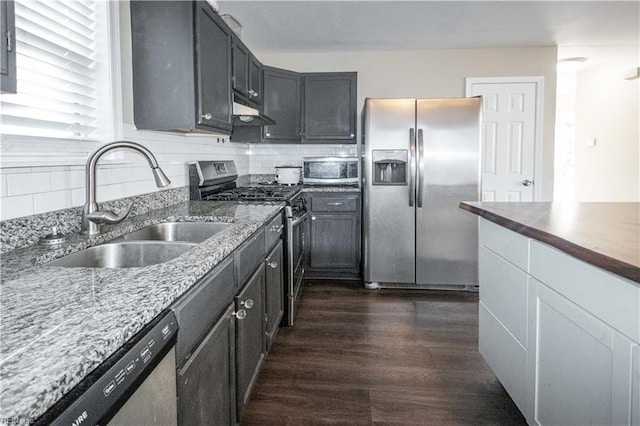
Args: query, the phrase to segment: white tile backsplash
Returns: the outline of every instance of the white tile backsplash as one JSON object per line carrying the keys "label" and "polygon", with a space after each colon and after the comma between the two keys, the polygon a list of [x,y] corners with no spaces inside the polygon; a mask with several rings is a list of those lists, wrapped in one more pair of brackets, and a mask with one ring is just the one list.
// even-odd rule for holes
{"label": "white tile backsplash", "polygon": [[61,191],[54,191],[36,194],[33,195],[33,204],[34,214],[44,213],[46,212],[72,207],[72,199],[71,192],[67,190],[63,190]]}
{"label": "white tile backsplash", "polygon": [[22,196],[7,197],[3,197],[1,202],[0,211],[3,220],[26,216],[34,214],[34,210],[33,195],[20,195]]}
{"label": "white tile backsplash", "polygon": [[[356,145],[310,145],[229,143],[228,137],[205,135],[187,135],[136,130],[132,125],[123,125],[123,139],[141,143],[155,155],[160,165],[172,182],[171,187],[176,188],[188,185],[186,163],[197,160],[235,160],[239,176],[250,174],[274,174],[274,166],[287,164],[302,165],[302,157],[330,155],[357,155]],[[40,155],[30,168],[22,164],[11,165],[3,164],[0,169],[0,220],[8,219],[83,205],[85,201],[85,165],[79,162],[56,165],[50,162],[42,163]],[[139,155],[128,151],[118,151],[102,159],[97,169],[97,198],[99,202],[157,191],[153,177],[146,160]]]}
{"label": "white tile backsplash", "polygon": [[9,197],[14,196],[46,192],[51,190],[51,173],[46,172],[44,173],[36,172],[34,173],[30,173],[10,174],[6,176],[7,180],[7,194]]}

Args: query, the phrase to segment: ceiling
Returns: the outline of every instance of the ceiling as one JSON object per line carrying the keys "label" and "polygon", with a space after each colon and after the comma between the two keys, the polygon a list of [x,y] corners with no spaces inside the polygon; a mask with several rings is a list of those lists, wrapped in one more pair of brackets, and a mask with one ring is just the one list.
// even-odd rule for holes
{"label": "ceiling", "polygon": [[261,53],[408,50],[433,49],[511,47],[559,45],[559,56],[588,56],[600,52],[625,49],[637,55],[640,36],[640,1],[290,1],[265,1],[219,0],[220,14],[231,14],[242,26],[242,39],[253,51]]}

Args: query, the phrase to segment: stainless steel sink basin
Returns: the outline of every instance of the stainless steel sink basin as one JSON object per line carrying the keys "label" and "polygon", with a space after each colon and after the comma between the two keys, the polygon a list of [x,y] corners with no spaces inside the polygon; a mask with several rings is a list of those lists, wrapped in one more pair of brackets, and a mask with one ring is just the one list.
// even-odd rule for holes
{"label": "stainless steel sink basin", "polygon": [[144,267],[168,261],[179,256],[197,245],[193,243],[162,242],[152,241],[120,241],[92,247],[48,263],[47,266],[76,267],[113,268],[121,268]]}
{"label": "stainless steel sink basin", "polygon": [[173,241],[181,241],[195,243],[199,243],[205,240],[228,227],[232,223],[208,222],[169,222],[148,226],[136,231],[127,234],[122,237],[125,240],[150,240]]}

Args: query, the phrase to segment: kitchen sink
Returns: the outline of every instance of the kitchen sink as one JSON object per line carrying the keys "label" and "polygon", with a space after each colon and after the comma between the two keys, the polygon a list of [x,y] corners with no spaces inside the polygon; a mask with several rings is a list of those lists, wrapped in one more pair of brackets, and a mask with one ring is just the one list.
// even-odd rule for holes
{"label": "kitchen sink", "polygon": [[136,241],[121,241],[108,243],[89,248],[48,263],[46,266],[74,267],[113,268],[122,268],[143,267],[165,262],[177,257],[196,246],[196,243],[176,242]]}
{"label": "kitchen sink", "polygon": [[228,227],[232,223],[214,222],[167,222],[148,226],[136,231],[127,234],[122,237],[123,240],[150,240],[173,241],[178,241],[194,243],[200,243],[217,233]]}

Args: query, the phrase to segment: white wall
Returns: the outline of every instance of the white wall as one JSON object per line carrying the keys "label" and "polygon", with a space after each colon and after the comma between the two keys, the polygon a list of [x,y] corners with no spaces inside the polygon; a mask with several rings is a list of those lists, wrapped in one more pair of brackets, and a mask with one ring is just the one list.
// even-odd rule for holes
{"label": "white wall", "polygon": [[[605,63],[587,69],[577,73],[576,103],[575,154],[575,201],[640,201],[640,79],[626,80],[622,77],[626,70],[640,66],[640,58],[636,48],[631,53],[612,58]],[[587,139],[596,139],[596,146],[586,146]]]}
{"label": "white wall", "polygon": [[542,186],[543,199],[551,199],[553,190],[553,169],[556,71],[557,51],[556,46],[535,48],[461,49],[379,52],[345,52],[270,54],[254,52],[265,64],[301,72],[320,71],[358,71],[358,112],[362,109],[366,97],[392,98],[397,97],[420,97],[429,98],[465,96],[465,77],[540,76],[545,78]]}

